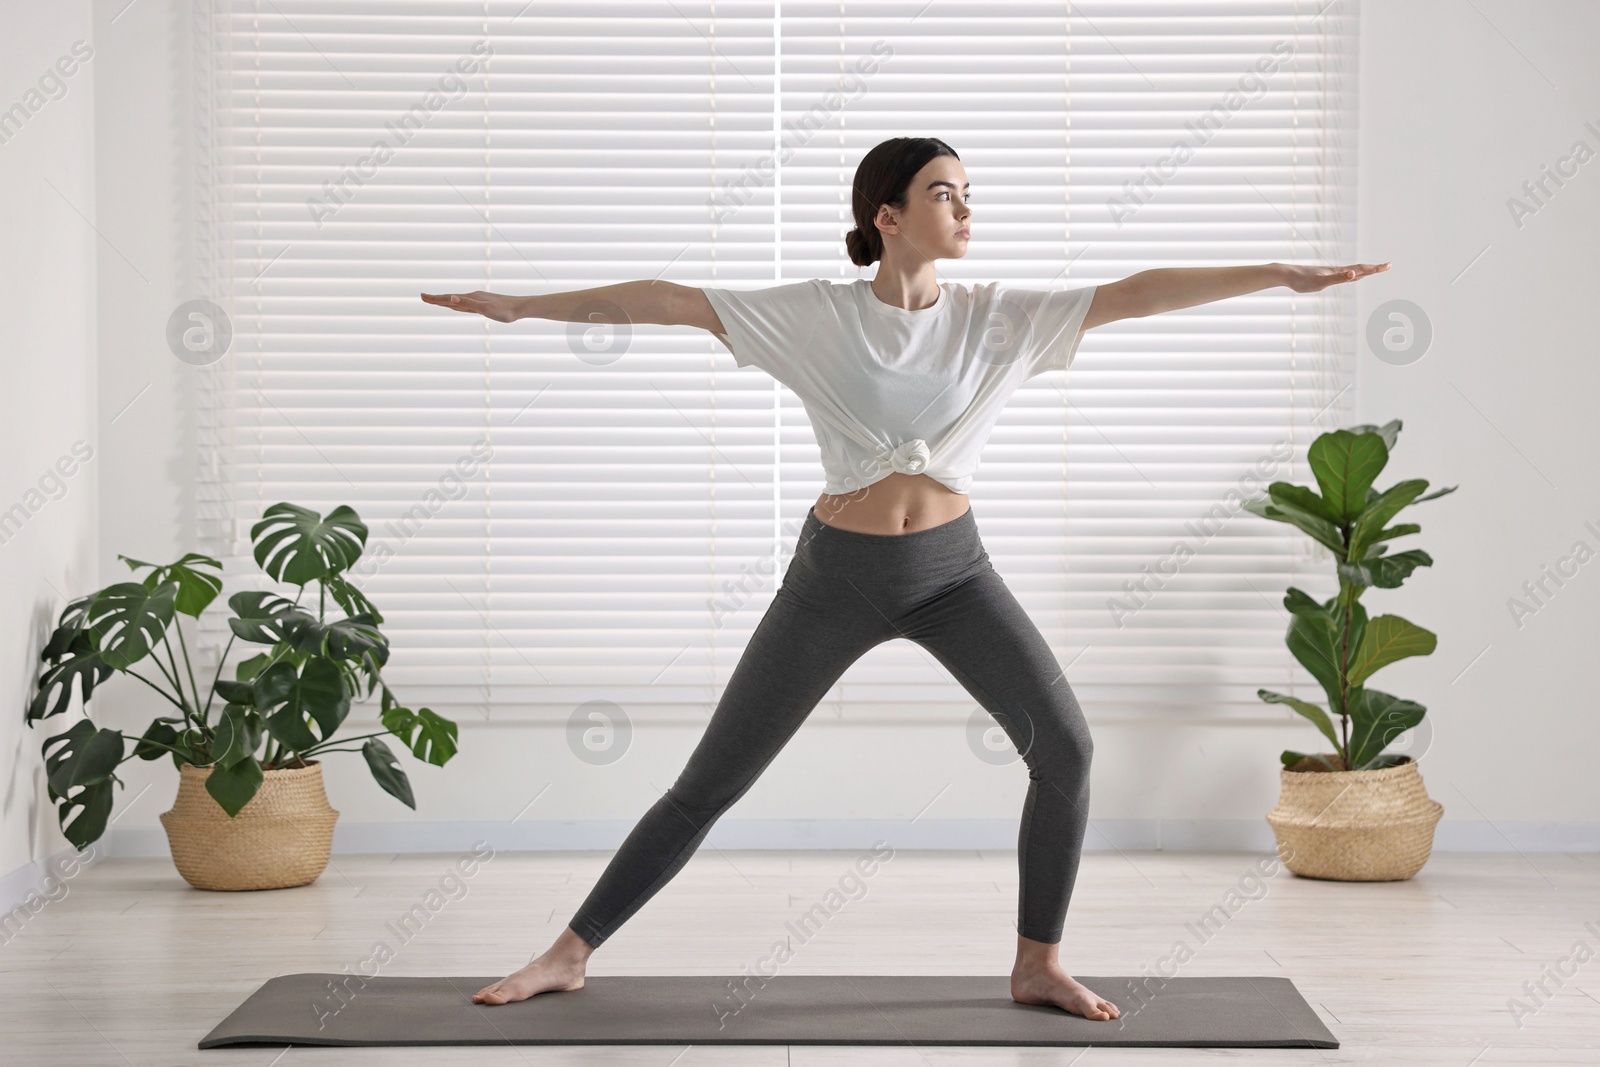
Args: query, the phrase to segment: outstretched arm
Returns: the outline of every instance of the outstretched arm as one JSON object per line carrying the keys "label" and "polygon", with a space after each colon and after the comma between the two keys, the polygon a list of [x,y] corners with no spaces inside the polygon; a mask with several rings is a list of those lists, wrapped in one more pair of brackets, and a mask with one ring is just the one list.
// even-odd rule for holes
{"label": "outstretched arm", "polygon": [[1139,317],[1189,307],[1282,285],[1302,293],[1316,292],[1331,285],[1347,282],[1389,269],[1389,264],[1355,264],[1333,268],[1276,263],[1231,267],[1162,268],[1142,271],[1113,283],[1099,286],[1085,320],[1084,329],[1129,317]]}
{"label": "outstretched arm", "polygon": [[581,290],[537,295],[518,296],[482,291],[453,294],[420,294],[422,301],[462,312],[476,313],[501,323],[529,317],[565,321],[696,326],[720,333],[722,325],[701,289],[661,280],[639,280]]}

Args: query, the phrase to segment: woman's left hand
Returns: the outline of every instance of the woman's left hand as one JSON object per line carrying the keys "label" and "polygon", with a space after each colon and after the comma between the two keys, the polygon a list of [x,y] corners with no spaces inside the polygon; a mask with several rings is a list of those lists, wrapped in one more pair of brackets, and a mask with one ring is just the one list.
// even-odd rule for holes
{"label": "woman's left hand", "polygon": [[1300,293],[1317,292],[1332,285],[1356,280],[1371,274],[1386,271],[1390,265],[1389,261],[1381,264],[1354,264],[1345,266],[1325,267],[1285,265],[1288,275],[1283,284]]}

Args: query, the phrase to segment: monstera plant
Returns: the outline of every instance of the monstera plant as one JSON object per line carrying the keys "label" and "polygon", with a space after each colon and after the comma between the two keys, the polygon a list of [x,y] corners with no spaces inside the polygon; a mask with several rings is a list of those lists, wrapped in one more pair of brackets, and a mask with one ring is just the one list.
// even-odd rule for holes
{"label": "monstera plant", "polygon": [[[173,563],[157,565],[119,555],[142,580],[117,583],[68,603],[40,656],[45,664],[25,716],[29,725],[67,710],[75,687],[85,703],[112,673],[128,675],[162,695],[174,713],[157,717],[136,740],[87,718],[43,742],[49,796],[57,805],[62,833],[81,851],[103,834],[112,808],[117,766],[126,760],[171,757],[176,766],[209,767],[204,787],[231,819],[260,789],[264,771],[305,766],[314,757],[356,741],[378,786],[415,809],[410,782],[383,737],[394,736],[430,765],[444,765],[456,752],[457,724],[425,708],[415,712],[401,705],[381,676],[390,654],[379,610],[346,576],[365,548],[368,528],[348,505],[324,515],[291,503],[277,503],[251,529],[254,559],[268,577],[293,591],[292,599],[271,591],[239,591],[228,600],[230,637],[208,687],[198,685],[183,619],[197,620],[223,591],[221,562],[192,552]],[[381,732],[350,737],[334,736],[355,702],[379,695]],[[221,676],[236,641],[262,650],[235,663],[232,680]]]}
{"label": "monstera plant", "polygon": [[1333,771],[1371,770],[1392,766],[1410,757],[1383,751],[1392,740],[1424,719],[1424,705],[1370,687],[1368,683],[1377,670],[1404,658],[1432,654],[1437,643],[1435,634],[1393,613],[1370,618],[1360,599],[1368,588],[1397,589],[1418,566],[1431,566],[1434,560],[1421,548],[1389,553],[1394,539],[1421,532],[1418,523],[1389,523],[1406,507],[1454,492],[1455,485],[1423,496],[1430,483],[1424,479],[1405,479],[1381,491],[1372,485],[1387,463],[1402,423],[1396,419],[1380,427],[1365,424],[1321,434],[1309,447],[1308,460],[1321,492],[1282,481],[1270,484],[1266,498],[1250,500],[1243,506],[1262,517],[1294,525],[1331,551],[1337,564],[1338,594],[1322,602],[1291,586],[1282,600],[1291,617],[1286,636],[1287,648],[1323,688],[1328,707],[1261,688],[1257,696],[1265,702],[1286,704],[1314,724],[1333,745],[1340,767],[1323,757],[1285,749],[1280,758],[1286,769],[1309,759]]}

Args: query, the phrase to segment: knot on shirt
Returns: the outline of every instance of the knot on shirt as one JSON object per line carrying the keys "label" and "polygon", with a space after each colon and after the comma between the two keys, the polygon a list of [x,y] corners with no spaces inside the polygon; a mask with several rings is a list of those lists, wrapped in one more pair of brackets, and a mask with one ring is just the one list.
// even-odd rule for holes
{"label": "knot on shirt", "polygon": [[932,453],[924,439],[910,439],[895,447],[890,457],[890,464],[893,470],[907,474],[921,474],[926,468]]}

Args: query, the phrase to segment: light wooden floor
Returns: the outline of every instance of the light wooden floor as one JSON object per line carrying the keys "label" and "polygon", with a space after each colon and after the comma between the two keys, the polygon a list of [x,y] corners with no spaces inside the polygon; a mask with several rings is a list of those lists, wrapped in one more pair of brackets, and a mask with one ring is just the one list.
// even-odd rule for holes
{"label": "light wooden floor", "polygon": [[[338,856],[316,884],[293,890],[233,894],[195,891],[182,882],[168,860],[103,860],[87,868],[0,949],[0,1063],[36,1065],[499,1064],[718,1065],[1171,1064],[1235,1061],[1256,1064],[1597,1064],[1600,1052],[1600,936],[1600,865],[1597,854],[1436,853],[1418,877],[1405,883],[1350,884],[1301,879],[1284,872],[1254,884],[1252,867],[1267,857],[1244,853],[1086,853],[1061,952],[1071,974],[1133,975],[1155,965],[1181,939],[1196,953],[1177,974],[1289,976],[1343,1044],[1339,1050],[1264,1050],[779,1046],[546,1046],[198,1051],[196,1042],[264,980],[282,972],[357,970],[381,940],[396,951],[381,975],[501,975],[546,947],[579,904],[607,858],[606,853],[500,853],[458,884],[449,881],[455,854]],[[1014,945],[1015,853],[898,851],[779,973],[1009,973]],[[708,846],[592,958],[589,974],[739,973],[786,933],[783,925],[824,898],[861,852],[722,852]],[[415,904],[437,908],[407,942],[386,925]],[[1219,904],[1228,918],[1207,941],[1190,927]],[[1537,1011],[1518,1025],[1507,1004],[1521,996]],[[1550,994],[1541,1008],[1523,987],[1543,979]]]}

